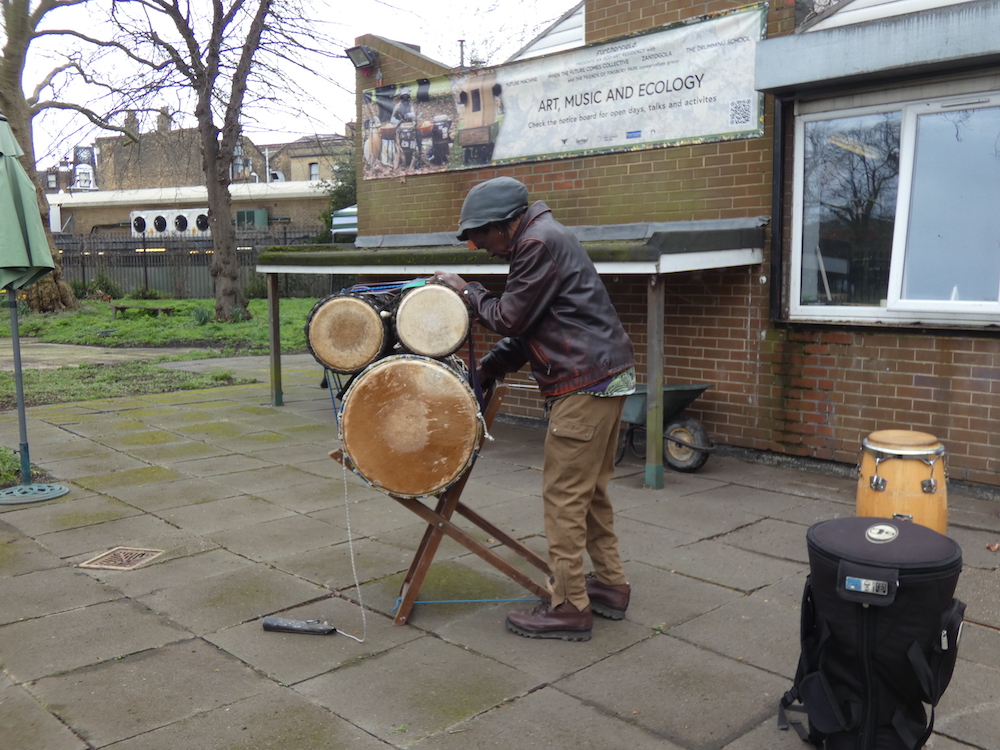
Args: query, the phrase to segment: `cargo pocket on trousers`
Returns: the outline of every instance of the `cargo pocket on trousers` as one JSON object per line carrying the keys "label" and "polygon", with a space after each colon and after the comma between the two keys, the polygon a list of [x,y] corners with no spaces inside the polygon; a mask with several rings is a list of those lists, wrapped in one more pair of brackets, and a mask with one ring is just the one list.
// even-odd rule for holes
{"label": "cargo pocket on trousers", "polygon": [[592,440],[594,436],[595,430],[594,426],[563,420],[550,421],[549,432],[552,436],[560,438],[584,442],[588,442]]}

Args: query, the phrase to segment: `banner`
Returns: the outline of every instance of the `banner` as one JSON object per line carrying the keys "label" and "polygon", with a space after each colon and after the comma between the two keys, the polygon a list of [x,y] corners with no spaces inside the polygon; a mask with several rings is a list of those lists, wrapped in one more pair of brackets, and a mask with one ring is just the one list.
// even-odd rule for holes
{"label": "banner", "polygon": [[365,179],[511,163],[763,136],[763,96],[754,89],[755,50],[765,31],[767,4],[759,4],[696,19],[636,36],[500,66],[365,91],[363,95]]}

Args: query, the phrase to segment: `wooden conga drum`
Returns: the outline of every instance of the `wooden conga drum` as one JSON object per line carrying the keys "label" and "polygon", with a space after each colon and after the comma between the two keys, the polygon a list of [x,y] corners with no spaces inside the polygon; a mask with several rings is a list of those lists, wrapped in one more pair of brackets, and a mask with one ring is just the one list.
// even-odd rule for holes
{"label": "wooden conga drum", "polygon": [[401,345],[410,352],[424,356],[437,358],[449,356],[458,350],[467,339],[470,329],[470,313],[460,294],[450,286],[436,283],[429,283],[403,291],[393,315],[395,333]]}
{"label": "wooden conga drum", "polygon": [[385,354],[391,346],[390,312],[386,309],[388,305],[382,295],[352,293],[348,291],[329,296],[317,302],[308,316],[305,329],[308,348],[318,362],[329,369],[339,373],[357,373]]}
{"label": "wooden conga drum", "polygon": [[858,516],[905,519],[933,529],[944,535],[947,531],[947,472],[944,446],[932,435],[922,432],[899,430],[885,430],[871,433],[862,443],[857,496],[856,512]]}
{"label": "wooden conga drum", "polygon": [[340,420],[342,449],[352,468],[372,486],[388,494],[405,497],[420,497],[439,493],[455,482],[472,464],[482,436],[482,423],[478,402],[463,373],[444,362],[414,355],[393,355],[377,361],[356,377],[344,395]]}

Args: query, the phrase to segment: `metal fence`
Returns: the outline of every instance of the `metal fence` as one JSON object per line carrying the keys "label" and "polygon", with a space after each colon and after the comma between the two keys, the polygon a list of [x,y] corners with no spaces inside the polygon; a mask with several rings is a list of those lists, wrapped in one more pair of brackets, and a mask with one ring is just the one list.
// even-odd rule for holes
{"label": "metal fence", "polygon": [[[213,257],[211,240],[199,238],[161,238],[144,246],[142,239],[94,235],[80,236],[55,235],[65,281],[86,284],[101,276],[116,284],[124,295],[143,288],[160,291],[174,299],[209,299],[215,297],[214,280],[208,271]],[[354,277],[305,274],[282,274],[279,278],[279,292],[286,297],[322,297],[354,283]],[[264,297],[264,280],[254,271],[261,249],[279,244],[278,238],[267,237],[265,241],[257,234],[253,243],[239,247],[237,252],[240,270],[240,281],[248,297]]]}

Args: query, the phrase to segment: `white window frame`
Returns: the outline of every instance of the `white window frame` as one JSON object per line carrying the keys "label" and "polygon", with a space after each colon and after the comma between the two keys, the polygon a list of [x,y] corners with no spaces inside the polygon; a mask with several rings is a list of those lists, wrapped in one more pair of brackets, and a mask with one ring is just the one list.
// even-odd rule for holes
{"label": "white window frame", "polygon": [[[901,295],[914,160],[917,115],[952,110],[959,106],[1000,107],[1000,89],[975,91],[975,83],[959,87],[970,91],[949,96],[934,96],[935,93],[956,92],[956,86],[926,86],[909,90],[796,105],[793,175],[791,255],[789,285],[789,319],[796,321],[822,323],[849,323],[879,325],[929,325],[947,327],[1000,326],[1000,294],[997,302],[906,300]],[[836,305],[809,305],[801,303],[802,281],[805,124],[809,122],[874,114],[891,111],[901,111],[900,134],[900,163],[887,295],[884,306]],[[989,83],[997,87],[998,80],[990,77]],[[915,94],[924,96],[918,99],[903,98]]]}

